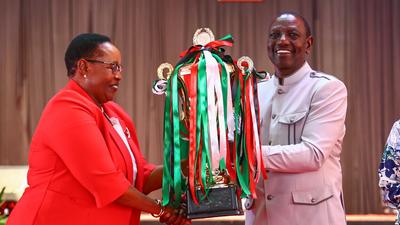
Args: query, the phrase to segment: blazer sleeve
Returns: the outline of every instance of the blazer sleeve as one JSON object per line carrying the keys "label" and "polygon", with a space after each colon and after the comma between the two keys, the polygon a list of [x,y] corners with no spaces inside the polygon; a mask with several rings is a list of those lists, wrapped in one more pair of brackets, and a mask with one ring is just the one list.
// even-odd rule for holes
{"label": "blazer sleeve", "polygon": [[53,103],[51,113],[48,114],[47,120],[48,128],[52,132],[47,132],[47,138],[49,141],[49,147],[54,150],[72,174],[80,183],[84,187],[94,196],[97,207],[102,207],[112,202],[124,193],[130,185],[129,181],[125,177],[123,173],[117,170],[109,152],[107,145],[97,123],[96,118],[96,113],[83,101],[68,97]]}
{"label": "blazer sleeve", "polygon": [[335,145],[340,144],[345,132],[345,120],[347,105],[347,91],[345,85],[339,80],[334,79],[327,82],[320,86],[316,91],[312,99],[309,113],[305,123],[303,133],[301,137],[301,142],[297,144],[287,145],[275,145],[271,146],[267,145],[262,145],[262,153],[266,168],[272,171],[294,173],[312,171],[319,169],[324,164],[325,160],[333,155],[339,156],[342,147],[336,148],[340,152],[334,152],[335,150]]}
{"label": "blazer sleeve", "polygon": [[394,122],[394,124],[388,137],[388,139],[383,152],[378,172],[379,178],[379,186],[381,190],[382,196],[382,200],[390,206],[396,208],[400,208],[400,158],[398,157],[400,153],[400,121]]}

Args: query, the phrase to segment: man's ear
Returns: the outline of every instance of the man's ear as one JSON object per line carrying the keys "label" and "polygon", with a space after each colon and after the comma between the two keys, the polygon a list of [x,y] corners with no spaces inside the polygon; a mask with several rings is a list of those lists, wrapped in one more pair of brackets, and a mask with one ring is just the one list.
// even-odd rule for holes
{"label": "man's ear", "polygon": [[310,36],[308,38],[307,36],[306,43],[306,54],[310,54],[312,45],[313,43],[313,38],[314,37]]}

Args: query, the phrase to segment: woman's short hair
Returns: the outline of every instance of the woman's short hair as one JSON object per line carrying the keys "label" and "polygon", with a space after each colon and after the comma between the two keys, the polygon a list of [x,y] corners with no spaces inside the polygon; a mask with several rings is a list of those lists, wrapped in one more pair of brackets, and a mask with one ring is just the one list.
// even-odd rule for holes
{"label": "woman's short hair", "polygon": [[94,52],[100,44],[107,42],[111,42],[110,38],[104,35],[93,33],[85,33],[77,36],[72,40],[67,48],[64,58],[67,70],[67,75],[70,77],[74,75],[76,70],[76,63],[79,59],[93,56]]}

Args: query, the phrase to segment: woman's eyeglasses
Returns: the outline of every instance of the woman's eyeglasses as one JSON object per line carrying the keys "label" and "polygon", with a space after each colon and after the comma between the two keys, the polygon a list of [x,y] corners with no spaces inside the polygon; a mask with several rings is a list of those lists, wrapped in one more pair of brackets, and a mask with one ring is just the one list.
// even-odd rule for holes
{"label": "woman's eyeglasses", "polygon": [[122,65],[117,63],[110,62],[106,62],[92,59],[84,59],[87,61],[91,63],[100,63],[105,64],[110,66],[110,68],[114,74],[118,72],[122,72]]}

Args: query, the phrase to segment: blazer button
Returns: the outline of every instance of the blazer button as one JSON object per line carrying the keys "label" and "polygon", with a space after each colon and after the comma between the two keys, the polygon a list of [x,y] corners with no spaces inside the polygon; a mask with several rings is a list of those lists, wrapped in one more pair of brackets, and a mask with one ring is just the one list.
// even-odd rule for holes
{"label": "blazer button", "polygon": [[285,92],[281,89],[278,89],[277,93],[279,94],[283,94]]}
{"label": "blazer button", "polygon": [[272,119],[275,119],[276,118],[276,114],[273,114],[272,117]]}
{"label": "blazer button", "polygon": [[316,201],[316,199],[315,198],[311,198],[311,203],[315,203]]}
{"label": "blazer button", "polygon": [[272,200],[274,196],[270,194],[268,195],[267,196],[267,200]]}

